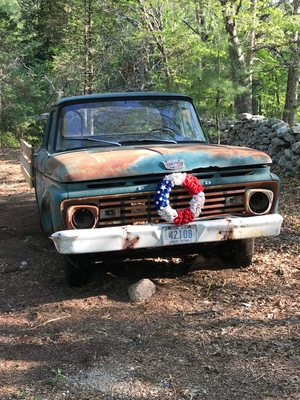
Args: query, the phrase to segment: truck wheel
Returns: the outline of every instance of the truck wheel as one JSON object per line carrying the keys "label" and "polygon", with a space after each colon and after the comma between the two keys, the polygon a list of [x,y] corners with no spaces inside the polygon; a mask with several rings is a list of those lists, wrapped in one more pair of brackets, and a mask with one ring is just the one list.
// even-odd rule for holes
{"label": "truck wheel", "polygon": [[227,262],[229,267],[237,268],[249,266],[251,264],[253,255],[254,247],[254,238],[249,238],[251,239],[231,240],[221,243],[221,257]]}
{"label": "truck wheel", "polygon": [[74,255],[65,255],[65,263],[64,267],[66,284],[70,287],[76,287],[84,285],[87,281],[89,276],[89,264],[88,255],[83,254],[78,254]]}

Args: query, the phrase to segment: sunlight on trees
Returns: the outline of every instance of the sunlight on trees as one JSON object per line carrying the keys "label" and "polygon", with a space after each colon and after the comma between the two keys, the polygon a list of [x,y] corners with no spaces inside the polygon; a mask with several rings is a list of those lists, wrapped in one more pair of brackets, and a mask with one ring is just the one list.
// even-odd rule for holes
{"label": "sunlight on trees", "polygon": [[0,0],[0,133],[11,132],[17,136],[29,129],[36,116],[44,112],[59,97],[85,93],[113,91],[145,90],[175,91],[190,94],[194,99],[201,114],[216,121],[225,116],[232,116],[242,112],[261,113],[265,115],[283,118],[292,124],[297,120],[298,101],[297,97],[300,69],[299,28],[300,24],[299,1],[241,0],[187,0],[183,3],[177,0],[38,0]]}

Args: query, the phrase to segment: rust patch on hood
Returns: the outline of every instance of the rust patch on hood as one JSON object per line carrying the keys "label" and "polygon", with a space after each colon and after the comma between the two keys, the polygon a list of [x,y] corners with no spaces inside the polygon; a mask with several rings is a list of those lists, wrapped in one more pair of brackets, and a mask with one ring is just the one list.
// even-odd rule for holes
{"label": "rust patch on hood", "polygon": [[243,160],[246,158],[251,158],[259,162],[263,162],[267,164],[272,163],[271,158],[265,153],[261,151],[255,149],[244,147],[233,146],[225,145],[219,145],[197,144],[190,144],[186,145],[180,145],[173,147],[160,147],[159,149],[155,148],[147,147],[155,151],[159,151],[162,156],[171,155],[182,151],[187,152],[194,153],[205,152],[207,156],[211,156],[217,159],[227,157],[225,158],[231,159],[237,157]]}
{"label": "rust patch on hood", "polygon": [[117,177],[126,175],[126,172],[132,164],[136,163],[140,159],[149,156],[149,150],[140,149],[138,150],[125,150],[117,152],[113,151],[97,151],[85,150],[77,152],[69,152],[56,155],[49,160],[47,167],[47,174],[54,177],[57,181],[69,182],[82,181]]}
{"label": "rust patch on hood", "polygon": [[144,175],[164,173],[168,173],[164,166],[163,162],[171,159],[180,159],[184,160],[184,165],[181,171],[192,170],[198,168],[204,168],[215,167],[222,168],[248,165],[271,164],[271,159],[267,154],[253,149],[229,146],[222,146],[202,144],[178,144],[176,145],[169,145],[135,146],[112,149],[94,148],[55,154],[48,159],[45,170],[46,175],[60,182],[75,182],[120,177]]}

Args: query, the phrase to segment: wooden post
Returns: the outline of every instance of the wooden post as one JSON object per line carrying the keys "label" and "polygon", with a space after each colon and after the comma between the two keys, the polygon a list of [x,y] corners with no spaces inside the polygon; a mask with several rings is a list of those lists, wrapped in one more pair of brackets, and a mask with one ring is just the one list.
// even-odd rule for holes
{"label": "wooden post", "polygon": [[20,157],[21,169],[23,173],[25,179],[28,184],[29,184],[30,188],[34,188],[33,175],[33,161],[34,147],[26,142],[25,140],[21,139],[20,142]]}

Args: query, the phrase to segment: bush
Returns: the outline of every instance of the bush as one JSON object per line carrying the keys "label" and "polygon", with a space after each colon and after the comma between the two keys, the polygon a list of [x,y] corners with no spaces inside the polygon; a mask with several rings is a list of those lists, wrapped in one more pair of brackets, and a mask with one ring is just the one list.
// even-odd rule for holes
{"label": "bush", "polygon": [[19,140],[13,133],[9,132],[1,132],[0,130],[0,147],[14,148],[18,148],[19,146]]}
{"label": "bush", "polygon": [[21,137],[22,138],[35,147],[39,147],[41,144],[43,139],[45,126],[45,121],[32,121],[30,122],[24,122],[21,124],[16,125],[15,129],[15,133],[10,132],[6,132],[0,131],[0,147],[6,148],[18,148]]}
{"label": "bush", "polygon": [[45,126],[45,121],[34,121],[32,122],[27,124],[23,126],[22,131],[22,137],[29,143],[35,147],[39,147],[41,144],[43,139]]}

